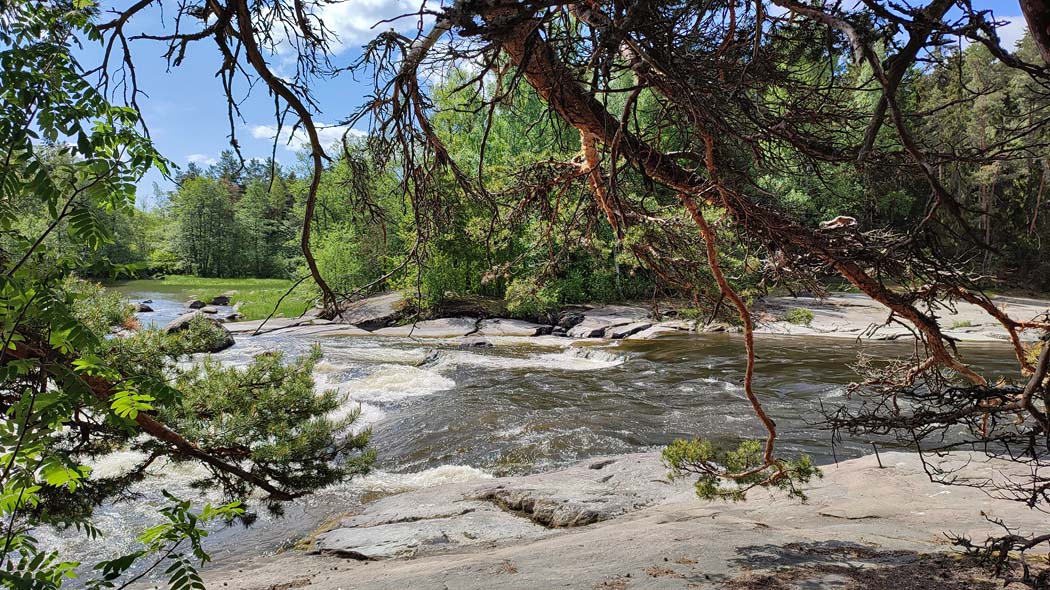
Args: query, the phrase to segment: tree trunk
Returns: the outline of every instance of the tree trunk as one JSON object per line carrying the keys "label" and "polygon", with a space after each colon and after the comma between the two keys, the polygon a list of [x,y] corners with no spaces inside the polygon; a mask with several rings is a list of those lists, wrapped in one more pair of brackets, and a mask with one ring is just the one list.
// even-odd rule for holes
{"label": "tree trunk", "polygon": [[1050,65],[1050,0],[1019,0],[1020,6],[1026,20],[1036,46],[1045,62]]}

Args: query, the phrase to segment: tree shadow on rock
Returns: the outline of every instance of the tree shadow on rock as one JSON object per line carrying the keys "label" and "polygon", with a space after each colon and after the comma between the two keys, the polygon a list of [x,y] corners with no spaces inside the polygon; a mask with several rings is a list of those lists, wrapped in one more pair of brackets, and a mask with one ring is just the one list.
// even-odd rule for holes
{"label": "tree shadow on rock", "polygon": [[722,583],[725,590],[990,590],[1003,587],[991,579],[975,560],[959,554],[945,553],[924,554],[911,551],[891,550],[849,542],[833,540],[821,542],[746,546],[736,550],[740,556],[732,562],[744,572]]}

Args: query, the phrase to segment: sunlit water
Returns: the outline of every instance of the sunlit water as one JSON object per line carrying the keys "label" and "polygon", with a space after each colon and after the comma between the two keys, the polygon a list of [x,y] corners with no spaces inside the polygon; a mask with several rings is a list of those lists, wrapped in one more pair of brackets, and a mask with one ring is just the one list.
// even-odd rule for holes
{"label": "sunlit water", "polygon": [[[374,474],[332,487],[289,505],[283,519],[263,515],[254,527],[219,529],[208,538],[207,547],[218,562],[289,546],[330,518],[357,509],[363,497],[451,482],[548,470],[592,456],[656,450],[676,438],[700,436],[728,443],[763,434],[740,387],[743,372],[742,339],[735,335],[715,334],[661,338],[655,341],[624,341],[595,346],[540,347],[528,344],[462,349],[453,341],[368,337],[299,337],[277,334],[238,338],[237,346],[214,356],[237,366],[264,351],[281,350],[293,358],[319,342],[325,355],[314,371],[318,390],[334,389],[344,396],[343,412],[360,408],[362,425],[372,425],[378,461]],[[871,452],[870,440],[839,440],[833,447],[830,433],[817,427],[822,407],[844,402],[844,386],[856,377],[849,367],[861,352],[881,359],[908,354],[912,347],[903,343],[857,343],[851,340],[808,337],[760,337],[755,390],[779,427],[782,454],[805,452],[823,463]],[[96,519],[107,536],[102,542],[88,542],[75,535],[42,531],[37,535],[48,544],[66,547],[87,563],[136,548],[135,533],[156,520],[162,488],[187,499],[200,496],[186,484],[202,473],[189,465],[155,467],[157,475],[142,486],[142,500],[101,508]],[[992,373],[1008,374],[1013,366],[1009,349],[1001,344],[964,347],[966,360]],[[181,303],[163,300],[158,294],[142,294],[133,300],[152,298],[158,324],[182,311]],[[102,459],[95,469],[116,470],[130,461],[127,455],[116,454]]]}

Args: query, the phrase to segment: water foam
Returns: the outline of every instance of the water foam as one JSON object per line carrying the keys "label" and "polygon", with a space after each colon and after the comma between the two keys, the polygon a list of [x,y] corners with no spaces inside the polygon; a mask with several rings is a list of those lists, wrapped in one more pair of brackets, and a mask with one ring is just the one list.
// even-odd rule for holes
{"label": "water foam", "polygon": [[572,348],[555,353],[547,353],[525,357],[513,357],[474,353],[465,351],[446,351],[441,353],[430,367],[440,368],[454,366],[474,366],[495,369],[535,369],[577,371],[588,371],[604,369],[624,364],[625,358],[612,352],[596,349],[592,350]]}
{"label": "water foam", "polygon": [[350,487],[367,492],[399,492],[426,488],[445,484],[478,481],[494,478],[492,474],[474,467],[463,465],[443,465],[417,472],[407,473],[394,473],[378,471],[352,481]]}
{"label": "water foam", "polygon": [[368,401],[380,403],[396,402],[408,398],[424,396],[453,388],[456,382],[435,371],[427,369],[402,365],[380,365],[363,377],[338,384],[338,389],[348,394],[352,401]]}

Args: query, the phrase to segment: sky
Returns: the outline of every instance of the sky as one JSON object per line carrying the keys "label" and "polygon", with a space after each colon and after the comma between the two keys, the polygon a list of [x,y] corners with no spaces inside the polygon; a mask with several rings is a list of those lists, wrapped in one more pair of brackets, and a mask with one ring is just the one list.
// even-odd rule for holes
{"label": "sky", "polygon": [[[158,150],[181,168],[192,162],[206,168],[230,145],[230,127],[221,81],[215,74],[219,67],[218,51],[212,42],[200,42],[190,48],[182,66],[169,69],[162,55],[166,46],[160,42],[142,40],[131,42],[140,88],[147,94],[139,99],[145,120]],[[377,34],[391,28],[410,35],[420,27],[418,15],[387,22],[383,21],[418,11],[422,0],[342,0],[325,6],[322,19],[338,36],[334,60],[337,65],[348,65],[361,56],[361,47]],[[338,79],[323,81],[310,88],[321,109],[314,120],[325,127],[321,132],[322,140],[337,141],[346,129],[334,126],[362,105],[371,91],[369,81],[343,74]],[[241,117],[233,121],[238,141],[246,158],[271,156],[276,125],[272,99],[260,85],[241,103]],[[975,9],[992,9],[997,20],[1009,22],[999,31],[1006,47],[1012,47],[1024,34],[1025,26],[1017,0],[974,0]],[[170,32],[173,5],[168,2],[167,11],[151,10],[135,17],[128,26],[128,31]],[[145,208],[155,207],[154,185],[169,191],[173,184],[156,171],[152,171],[139,183],[138,206]],[[286,133],[276,151],[276,160],[285,166],[297,163],[296,151],[303,145],[301,136],[288,138]],[[90,67],[102,53],[98,47],[86,47],[81,58],[83,65]],[[278,54],[271,57],[271,67],[279,74],[288,67],[288,54]],[[111,0],[108,6],[125,6],[131,2]],[[433,10],[441,3],[437,0],[429,0],[428,7]],[[360,128],[350,133],[365,132]]]}

